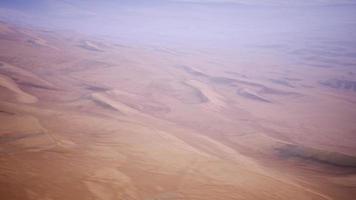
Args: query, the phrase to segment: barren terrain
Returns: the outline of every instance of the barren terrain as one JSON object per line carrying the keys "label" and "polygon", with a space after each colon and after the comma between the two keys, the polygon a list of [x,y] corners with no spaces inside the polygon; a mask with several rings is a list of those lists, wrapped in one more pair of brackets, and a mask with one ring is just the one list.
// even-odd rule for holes
{"label": "barren terrain", "polygon": [[[109,41],[73,33],[69,34],[13,25],[9,23],[0,22],[0,200],[76,200],[80,199],[121,200],[226,200],[230,199],[259,200],[287,199],[310,200],[353,200],[356,195],[356,69],[297,66],[289,66],[266,59],[243,64],[239,61],[238,56],[223,56],[191,49],[157,49],[156,47],[119,45]],[[323,64],[314,59],[313,64]],[[270,67],[258,67],[266,64]]]}

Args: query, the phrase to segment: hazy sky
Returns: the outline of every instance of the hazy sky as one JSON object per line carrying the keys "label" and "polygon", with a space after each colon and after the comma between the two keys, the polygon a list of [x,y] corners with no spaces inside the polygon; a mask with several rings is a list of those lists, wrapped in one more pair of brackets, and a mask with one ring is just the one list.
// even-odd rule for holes
{"label": "hazy sky", "polygon": [[[248,47],[262,47],[250,50],[253,52],[276,53],[286,52],[291,55],[298,50],[303,49],[309,52],[305,59],[319,58],[321,54],[314,48],[325,49],[335,49],[346,48],[347,55],[356,55],[356,0],[203,0],[116,0],[99,1],[91,0],[0,0],[0,20],[22,23],[58,30],[69,30],[121,41],[162,46],[200,46],[206,48],[238,49],[247,52]],[[349,56],[348,59],[355,59],[354,56]],[[330,61],[325,59],[325,64]],[[325,55],[331,55],[328,51]]]}
{"label": "hazy sky", "polygon": [[76,6],[97,5],[115,5],[117,6],[125,4],[133,4],[137,5],[142,4],[160,4],[172,2],[179,3],[188,3],[211,4],[225,4],[227,3],[232,4],[253,5],[258,6],[267,5],[274,6],[278,5],[291,6],[312,6],[319,5],[317,6],[326,5],[345,5],[356,4],[356,0],[107,0],[103,1],[97,0],[0,0],[0,7],[6,7],[20,9],[38,9],[56,7]]}

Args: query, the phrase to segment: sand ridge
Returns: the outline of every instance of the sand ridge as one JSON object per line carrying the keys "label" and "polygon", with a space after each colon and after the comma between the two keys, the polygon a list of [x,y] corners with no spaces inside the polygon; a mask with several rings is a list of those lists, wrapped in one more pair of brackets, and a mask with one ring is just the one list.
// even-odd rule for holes
{"label": "sand ridge", "polygon": [[[337,80],[330,77],[319,77],[321,72],[317,70],[304,73],[298,69],[284,74],[271,72],[280,70],[275,67],[261,69],[242,67],[235,63],[236,58],[223,57],[207,62],[206,58],[215,59],[209,52],[196,52],[183,58],[171,48],[158,51],[153,48],[140,46],[128,47],[72,33],[63,36],[54,32],[44,34],[34,29],[20,32],[21,27],[7,25],[3,32],[12,35],[21,32],[15,41],[1,36],[0,41],[7,44],[9,48],[0,47],[0,172],[0,199],[50,199],[54,200],[95,199],[105,200],[118,199],[142,200],[153,199],[185,199],[208,200],[246,199],[351,200],[356,194],[354,188],[355,183],[354,168],[355,151],[354,124],[355,110],[349,81],[340,83],[340,89],[334,86],[338,81],[320,82],[320,80]],[[37,38],[33,45],[23,42],[30,38]],[[219,65],[220,59],[232,64]],[[43,48],[44,44],[55,48]],[[267,70],[262,73],[255,70]]]}

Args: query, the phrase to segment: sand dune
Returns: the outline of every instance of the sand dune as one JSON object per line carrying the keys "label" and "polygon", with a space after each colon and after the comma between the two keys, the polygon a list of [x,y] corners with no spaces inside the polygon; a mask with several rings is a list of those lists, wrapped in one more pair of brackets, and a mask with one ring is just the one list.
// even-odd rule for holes
{"label": "sand dune", "polygon": [[103,51],[99,46],[100,45],[95,44],[95,42],[89,41],[82,41],[82,43],[78,46],[82,47],[82,48],[87,50],[100,52]]}
{"label": "sand dune", "polygon": [[223,107],[226,106],[224,100],[223,100],[224,98],[220,95],[210,88],[205,84],[201,82],[194,80],[190,80],[186,82],[186,83],[198,89],[209,101],[211,103],[215,106],[219,107]]}
{"label": "sand dune", "polygon": [[252,91],[247,89],[242,89],[237,91],[237,94],[242,96],[246,98],[258,101],[267,103],[271,103],[271,101]]}
{"label": "sand dune", "polygon": [[134,109],[130,108],[130,107],[125,105],[120,102],[114,100],[107,94],[97,93],[93,93],[92,96],[93,100],[107,107],[123,113],[126,114],[138,114],[138,112]]}
{"label": "sand dune", "polygon": [[34,151],[38,151],[51,148],[56,145],[56,141],[49,135],[47,130],[43,127],[41,125],[36,118],[30,116],[22,115],[18,115],[13,114],[9,115],[0,115],[0,117],[2,124],[0,131],[1,132],[0,141],[1,147],[0,154],[16,153],[27,150]]}
{"label": "sand dune", "polygon": [[[230,87],[237,89],[236,93],[240,96],[249,99],[265,103],[270,103],[273,101],[268,98],[268,96],[282,95],[283,96],[298,96],[302,95],[296,92],[281,89],[277,89],[267,84],[263,84],[258,82],[241,79],[232,78],[220,76],[209,75],[200,71],[187,66],[177,66],[177,68],[182,69],[186,72],[192,75],[196,78],[199,78],[211,82],[211,83]],[[286,82],[282,82],[282,85],[294,88]],[[281,84],[281,82],[274,80],[273,83]]]}
{"label": "sand dune", "polygon": [[[17,27],[0,23],[0,42],[7,45],[0,48],[0,199],[41,199],[62,200],[93,199],[108,200],[121,199],[134,200],[163,199],[228,200],[232,199],[256,200],[261,199],[282,200],[287,199],[310,200],[352,200],[355,195],[355,122],[354,97],[348,81],[339,82],[336,73],[345,74],[345,71],[326,72],[317,68],[307,72],[293,67],[283,70],[272,64],[270,68],[247,67],[236,61],[239,57],[219,56],[209,52],[192,50],[179,49],[134,45],[127,48],[110,42],[72,33],[45,32],[34,29]],[[332,80],[325,83],[319,80]]]}
{"label": "sand dune", "polygon": [[7,63],[1,62],[0,63],[0,72],[14,79],[16,79],[19,84],[30,85],[34,87],[39,87],[51,89],[56,89],[54,85],[35,74],[22,68],[11,65]]}
{"label": "sand dune", "polygon": [[18,101],[22,103],[35,103],[39,100],[36,97],[29,94],[20,89],[16,83],[11,79],[5,76],[1,75],[0,76],[0,85],[5,88],[6,88],[14,93],[17,100]]}

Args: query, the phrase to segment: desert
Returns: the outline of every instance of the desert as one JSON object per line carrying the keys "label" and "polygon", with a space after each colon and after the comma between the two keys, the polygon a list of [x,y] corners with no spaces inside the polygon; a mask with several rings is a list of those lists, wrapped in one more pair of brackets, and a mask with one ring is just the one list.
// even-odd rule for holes
{"label": "desert", "polygon": [[[330,37],[310,34],[303,42],[293,41],[299,32],[285,33],[281,36],[273,32],[284,44],[272,44],[251,38],[252,25],[244,25],[245,21],[232,21],[254,12],[265,12],[248,4],[225,7],[225,3],[207,3],[184,1],[169,1],[162,3],[135,3],[124,1],[107,5],[92,1],[86,4],[81,1],[55,1],[45,4],[32,3],[30,8],[51,5],[52,13],[48,14],[58,27],[47,25],[40,16],[20,7],[15,9],[13,3],[1,3],[0,26],[0,199],[7,200],[244,200],[286,200],[353,200],[356,196],[356,49],[355,37],[344,38],[331,31]],[[107,9],[116,5],[120,12],[116,30],[103,24],[87,25],[85,21],[77,22],[75,17],[82,17],[92,24],[102,18],[114,20]],[[356,23],[356,15],[344,11],[339,18],[324,22],[317,31],[342,24],[347,16],[347,23]],[[235,40],[234,27],[241,32],[241,36],[253,40],[254,45]],[[305,11],[314,17],[316,12],[329,13],[332,5]],[[267,20],[285,12],[283,8],[273,11]],[[222,24],[219,30],[210,27],[215,23],[215,16]],[[341,31],[356,34],[354,28]],[[208,33],[199,36],[198,28]],[[35,25],[26,20],[38,19]],[[106,29],[114,35],[103,34]],[[96,27],[101,34],[90,29]],[[146,16],[158,18],[151,21]],[[276,25],[285,23],[277,20]]]}

